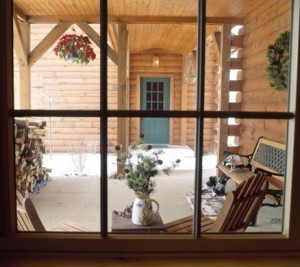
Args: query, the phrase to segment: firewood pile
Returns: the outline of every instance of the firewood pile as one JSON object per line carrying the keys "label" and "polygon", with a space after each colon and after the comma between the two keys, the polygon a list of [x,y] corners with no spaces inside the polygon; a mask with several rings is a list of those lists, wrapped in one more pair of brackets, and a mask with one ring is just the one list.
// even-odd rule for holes
{"label": "firewood pile", "polygon": [[52,170],[43,167],[43,155],[45,152],[45,146],[43,142],[43,138],[45,138],[46,134],[46,128],[45,130],[46,123],[45,121],[41,121],[30,119],[23,119],[15,118],[15,154],[16,176],[16,189],[21,192],[24,197],[27,197],[30,193],[34,192],[35,188],[40,184],[47,181],[49,178],[49,173]]}

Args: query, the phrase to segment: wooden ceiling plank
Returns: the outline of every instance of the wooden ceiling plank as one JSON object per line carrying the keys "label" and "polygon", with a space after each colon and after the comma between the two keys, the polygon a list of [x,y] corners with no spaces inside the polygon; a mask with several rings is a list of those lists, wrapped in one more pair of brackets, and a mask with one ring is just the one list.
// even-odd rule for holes
{"label": "wooden ceiling plank", "polygon": [[13,19],[13,23],[14,31],[13,29],[14,35],[14,46],[15,50],[18,60],[21,65],[28,65],[28,62],[27,51],[24,39],[19,21],[16,13],[14,9]]}
{"label": "wooden ceiling plank", "polygon": [[37,12],[37,14],[48,14],[52,16],[52,15],[57,14],[57,10],[56,9],[52,4],[51,2],[41,1],[33,1],[32,4],[36,10]]}
{"label": "wooden ceiling plank", "polygon": [[60,38],[63,33],[73,24],[69,22],[59,22],[47,35],[33,50],[30,54],[29,57],[29,65],[31,66],[53,45],[56,40]]}
{"label": "wooden ceiling plank", "polygon": [[[81,30],[85,32],[94,43],[100,48],[100,36],[88,23],[84,22],[76,22],[76,23]],[[108,45],[107,44],[108,56],[116,65],[118,65],[118,54]]]}
{"label": "wooden ceiling plank", "polygon": [[64,1],[64,3],[60,3],[62,2],[59,0],[53,0],[57,2],[58,2],[58,3],[63,5],[66,11],[65,11],[64,15],[65,17],[70,16],[76,16],[80,14],[81,12],[77,7],[73,1],[71,0]]}
{"label": "wooden ceiling plank", "polygon": [[61,16],[62,15],[66,14],[66,12],[69,12],[68,8],[60,1],[53,1],[52,5],[54,3],[56,3],[57,8],[56,9],[58,14],[59,12]]}
{"label": "wooden ceiling plank", "polygon": [[[197,24],[197,17],[189,17],[167,16],[116,16],[108,15],[108,22],[115,24],[124,22],[128,24]],[[28,22],[33,23],[57,23],[61,21],[69,22],[80,21],[91,23],[100,23],[100,16],[31,16],[28,18]],[[206,17],[206,24],[244,24],[244,19],[240,17]]]}
{"label": "wooden ceiling plank", "polygon": [[78,1],[73,3],[78,7],[78,11],[79,9],[81,13],[81,15],[87,15],[91,14],[91,13],[86,2],[84,1]]}

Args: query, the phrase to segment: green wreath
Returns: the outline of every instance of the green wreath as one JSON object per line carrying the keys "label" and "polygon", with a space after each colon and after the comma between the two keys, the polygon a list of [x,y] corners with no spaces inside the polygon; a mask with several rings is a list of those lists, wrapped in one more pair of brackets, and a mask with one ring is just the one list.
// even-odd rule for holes
{"label": "green wreath", "polygon": [[268,46],[266,55],[269,63],[266,69],[267,74],[271,87],[273,87],[277,90],[283,90],[287,88],[288,84],[289,60],[289,49],[290,31],[282,32],[277,39],[274,44]]}

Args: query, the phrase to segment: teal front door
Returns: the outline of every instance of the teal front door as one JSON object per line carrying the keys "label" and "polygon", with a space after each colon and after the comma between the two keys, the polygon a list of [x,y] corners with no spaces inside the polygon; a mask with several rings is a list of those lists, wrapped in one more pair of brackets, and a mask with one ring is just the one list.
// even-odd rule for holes
{"label": "teal front door", "polygon": [[[162,110],[170,110],[170,78],[141,78],[141,106],[142,110],[153,110],[157,111]],[[142,118],[141,123],[141,133],[143,133],[145,137],[145,142],[149,144],[169,144],[169,136],[170,118]]]}

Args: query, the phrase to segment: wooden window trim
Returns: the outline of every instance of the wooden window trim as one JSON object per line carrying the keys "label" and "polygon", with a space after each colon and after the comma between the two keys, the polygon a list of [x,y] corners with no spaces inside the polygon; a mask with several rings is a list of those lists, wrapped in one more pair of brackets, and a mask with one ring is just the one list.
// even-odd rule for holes
{"label": "wooden window trim", "polygon": [[[202,255],[225,256],[245,256],[262,254],[275,255],[295,255],[300,253],[300,215],[297,211],[300,200],[300,181],[299,177],[300,169],[300,142],[299,138],[294,140],[294,136],[300,136],[300,116],[299,109],[296,109],[296,104],[300,102],[300,94],[296,94],[299,88],[300,78],[298,45],[299,35],[299,16],[300,4],[298,0],[294,0],[293,12],[293,31],[295,36],[293,46],[292,66],[294,70],[291,81],[291,97],[290,111],[295,117],[289,120],[288,165],[287,177],[292,177],[286,187],[287,203],[285,209],[285,216],[286,224],[283,234],[226,235],[222,234],[203,235],[199,238],[183,235],[178,236],[162,235],[116,235],[108,234],[105,230],[106,225],[102,225],[102,236],[95,234],[64,234],[16,233],[15,196],[14,190],[13,129],[13,118],[15,114],[13,110],[13,92],[12,31],[11,19],[12,15],[12,0],[0,1],[0,27],[6,38],[2,39],[0,45],[0,61],[2,65],[0,73],[0,102],[0,120],[1,130],[0,135],[1,149],[0,166],[6,166],[1,168],[0,191],[0,254],[10,254],[25,253],[38,255],[51,254],[73,255],[124,256],[155,256],[159,255],[168,256],[197,256]],[[105,102],[100,105],[106,115],[122,115],[120,111],[106,113],[107,107]],[[105,92],[106,84],[105,74],[107,70],[102,68],[102,87]],[[184,115],[191,115],[195,113],[176,113],[168,112],[168,116]],[[105,200],[101,208],[102,213],[107,213]],[[101,126],[105,129],[107,121],[101,119]],[[103,49],[101,56],[107,56],[107,49]],[[213,116],[215,113],[200,113],[205,116]],[[31,111],[20,111],[25,117]],[[230,115],[223,111],[220,116],[228,117]],[[107,20],[103,19],[105,24],[102,29],[106,30]],[[128,117],[135,114],[127,112]],[[105,136],[100,140],[106,142]],[[54,116],[56,112],[48,113]],[[106,164],[103,160],[100,164]],[[139,114],[143,116],[144,112]],[[101,116],[101,112],[97,114]]]}

